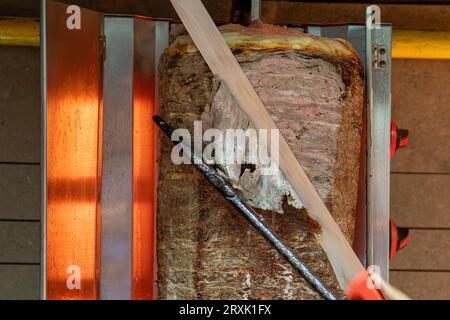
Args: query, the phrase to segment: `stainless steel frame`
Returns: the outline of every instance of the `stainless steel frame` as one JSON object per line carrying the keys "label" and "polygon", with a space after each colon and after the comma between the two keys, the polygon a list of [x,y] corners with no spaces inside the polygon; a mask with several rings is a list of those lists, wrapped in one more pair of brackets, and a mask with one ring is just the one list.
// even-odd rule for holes
{"label": "stainless steel frame", "polygon": [[[366,74],[368,113],[368,133],[367,146],[368,150],[367,177],[368,181],[367,198],[367,205],[368,209],[367,216],[368,245],[367,250],[369,266],[377,268],[383,278],[387,281],[389,280],[389,223],[390,215],[389,211],[390,197],[390,139],[391,107],[391,65],[392,27],[388,25],[381,25],[379,29],[366,27]],[[367,18],[372,12],[367,11]]]}
{"label": "stainless steel frame", "polygon": [[104,20],[104,26],[106,42],[106,56],[104,64],[104,93],[103,121],[101,213],[101,244],[100,299],[131,299],[132,273],[132,217],[133,203],[132,199],[133,179],[133,83],[134,61],[134,19],[129,17],[107,16]]}
{"label": "stainless steel frame", "polygon": [[251,0],[251,21],[256,21],[261,19],[261,0]]}
{"label": "stainless steel frame", "polygon": [[46,205],[46,201],[47,197],[46,192],[46,157],[47,151],[46,146],[47,118],[46,120],[47,110],[46,106],[47,100],[47,90],[46,75],[47,61],[45,51],[46,53],[46,0],[41,0],[40,39],[40,48],[41,52],[40,56],[41,70],[40,78],[41,84],[41,216],[41,249],[40,272],[40,299],[46,299],[46,214],[47,210]]}
{"label": "stainless steel frame", "polygon": [[[101,256],[100,299],[132,299],[133,270],[132,266],[133,256],[133,195],[134,191],[133,160],[133,148],[136,147],[133,140],[133,131],[136,125],[133,118],[137,104],[150,97],[156,97],[156,83],[151,80],[156,74],[160,56],[168,44],[169,28],[169,22],[126,16],[111,15],[104,18],[106,45],[106,58],[104,66],[104,99],[102,156],[103,160],[102,171],[101,230]],[[142,80],[149,84],[153,83],[154,87],[142,88]],[[146,90],[150,94],[142,95],[138,90]],[[150,127],[152,123],[149,116],[147,120]]]}

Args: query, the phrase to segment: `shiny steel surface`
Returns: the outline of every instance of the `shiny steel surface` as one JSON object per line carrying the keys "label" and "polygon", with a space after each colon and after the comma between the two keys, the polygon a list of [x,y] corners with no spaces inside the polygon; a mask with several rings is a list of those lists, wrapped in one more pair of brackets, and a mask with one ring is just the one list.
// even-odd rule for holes
{"label": "shiny steel surface", "polygon": [[128,16],[105,16],[106,50],[106,60],[104,66],[104,90],[103,159],[101,225],[101,279],[100,283],[101,299],[151,299],[156,297],[156,241],[155,237],[156,187],[156,142],[155,129],[151,117],[155,114],[156,102],[156,72],[161,52],[168,46],[169,33],[169,22]]}
{"label": "shiny steel surface", "polygon": [[104,97],[103,120],[102,159],[101,224],[101,246],[100,299],[131,299],[132,242],[132,220],[133,150],[133,68],[134,42],[133,35],[134,31],[132,18],[114,16],[104,18],[104,28],[106,40],[106,58],[104,64],[104,84],[103,89]]}
{"label": "shiny steel surface", "polygon": [[[368,138],[367,142],[368,152],[367,176],[368,182],[367,198],[368,212],[367,220],[368,228],[368,264],[376,267],[385,281],[389,281],[389,234],[390,172],[390,139],[391,105],[391,64],[392,30],[391,25],[383,25],[378,29],[366,28],[366,74],[368,109]],[[376,48],[385,47],[385,67],[379,68],[380,56]],[[372,13],[368,10],[367,17]]]}
{"label": "shiny steel surface", "polygon": [[[100,81],[101,77],[100,66],[99,38],[101,30],[101,14],[83,9],[81,13],[81,30],[70,30],[66,27],[67,5],[47,0],[45,7],[45,45],[43,51],[45,61],[44,80],[46,75],[43,111],[44,127],[44,179],[44,229],[46,249],[45,261],[46,289],[46,299],[95,299],[97,295],[96,261],[97,249],[96,243],[97,233],[97,209],[99,194],[98,170],[99,144]],[[77,288],[70,285],[76,283],[67,272],[70,267],[79,269],[81,286]]]}
{"label": "shiny steel surface", "polygon": [[47,66],[46,57],[46,0],[41,0],[41,9],[40,30],[42,31],[40,34],[40,52],[41,72],[40,76],[41,94],[41,167],[41,210],[40,214],[41,220],[41,243],[40,250],[41,248],[40,271],[40,299],[42,300],[46,299],[46,201],[46,174],[46,162],[46,152],[47,148],[46,144],[47,120],[47,102],[46,70]]}
{"label": "shiny steel surface", "polygon": [[251,21],[256,21],[261,19],[261,0],[251,0]]}

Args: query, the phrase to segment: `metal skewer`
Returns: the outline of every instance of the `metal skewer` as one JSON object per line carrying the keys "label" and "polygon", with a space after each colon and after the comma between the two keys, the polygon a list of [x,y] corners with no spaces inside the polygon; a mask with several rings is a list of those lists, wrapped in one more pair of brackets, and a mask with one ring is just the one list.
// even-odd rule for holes
{"label": "metal skewer", "polygon": [[[257,213],[242,199],[231,184],[225,179],[219,175],[215,169],[208,165],[188,148],[182,148],[186,157],[190,158],[196,167],[223,195],[233,205],[272,245],[275,249],[287,259],[294,268],[298,270],[303,277],[325,298],[329,300],[336,300],[336,297],[322,282],[294,253],[284,242],[277,237],[271,229],[259,218]],[[153,120],[170,140],[173,130],[160,116],[153,116]],[[174,141],[174,144],[183,143]]]}

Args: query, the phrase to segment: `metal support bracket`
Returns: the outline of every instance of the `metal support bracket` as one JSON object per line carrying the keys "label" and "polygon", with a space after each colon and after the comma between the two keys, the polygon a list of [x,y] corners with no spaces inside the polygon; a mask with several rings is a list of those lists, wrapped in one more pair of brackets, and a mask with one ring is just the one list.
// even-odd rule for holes
{"label": "metal support bracket", "polygon": [[256,21],[261,19],[261,0],[251,0],[251,22]]}
{"label": "metal support bracket", "polygon": [[[367,170],[368,187],[367,192],[367,245],[368,264],[374,272],[378,272],[387,282],[389,275],[389,222],[390,184],[390,133],[391,111],[391,64],[392,26],[383,24],[378,26],[366,25],[366,80],[368,129],[367,140],[368,155]],[[372,13],[369,6],[366,11],[366,22],[370,17]]]}

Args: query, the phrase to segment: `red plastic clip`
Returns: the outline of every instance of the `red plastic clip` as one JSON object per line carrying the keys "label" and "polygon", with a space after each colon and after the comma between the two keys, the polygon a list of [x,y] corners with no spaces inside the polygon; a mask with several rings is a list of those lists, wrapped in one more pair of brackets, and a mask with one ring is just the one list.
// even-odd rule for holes
{"label": "red plastic clip", "polygon": [[390,153],[390,157],[391,159],[394,155],[397,149],[397,127],[395,121],[391,121],[391,134]]}
{"label": "red plastic clip", "polygon": [[393,259],[397,252],[405,247],[409,242],[410,241],[409,230],[408,228],[401,228],[397,227],[397,226],[391,218],[390,221],[390,259]]}
{"label": "red plastic clip", "polygon": [[398,236],[397,232],[397,228],[395,224],[391,218],[390,220],[390,259],[392,259],[396,254],[397,250]]}
{"label": "red plastic clip", "polygon": [[404,129],[398,129],[396,124],[394,120],[392,120],[391,123],[391,139],[390,154],[390,158],[392,158],[397,150],[406,146],[409,142],[409,131]]}

